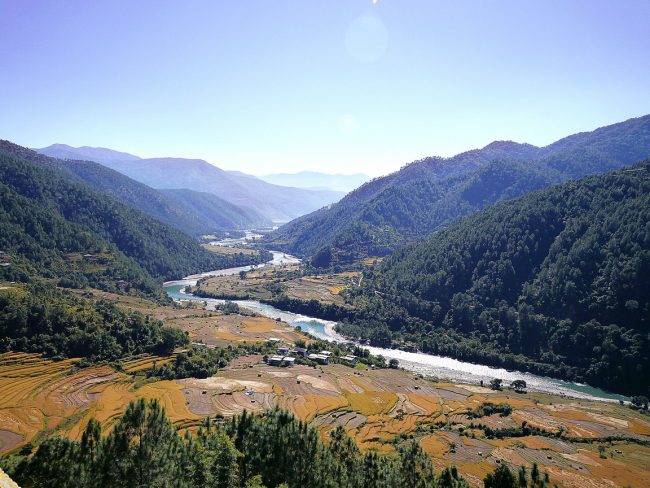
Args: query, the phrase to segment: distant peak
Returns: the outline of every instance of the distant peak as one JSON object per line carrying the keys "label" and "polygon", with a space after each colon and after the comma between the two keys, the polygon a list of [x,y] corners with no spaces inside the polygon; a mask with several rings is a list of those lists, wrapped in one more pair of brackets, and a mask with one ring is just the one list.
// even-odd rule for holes
{"label": "distant peak", "polygon": [[42,150],[49,149],[75,149],[75,148],[69,145],[60,143],[55,143],[43,148],[41,148]]}
{"label": "distant peak", "polygon": [[517,148],[528,147],[536,147],[532,145],[525,143],[520,143],[510,140],[498,140],[490,143],[483,148],[485,150],[508,150]]}

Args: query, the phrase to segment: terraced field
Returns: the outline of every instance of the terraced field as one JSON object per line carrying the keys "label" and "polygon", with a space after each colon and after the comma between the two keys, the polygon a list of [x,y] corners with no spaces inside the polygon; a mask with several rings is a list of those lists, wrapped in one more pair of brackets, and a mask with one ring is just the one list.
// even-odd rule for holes
{"label": "terraced field", "polygon": [[194,291],[205,292],[217,297],[247,299],[270,299],[274,295],[269,286],[281,286],[288,280],[290,275],[299,271],[299,265],[283,265],[276,267],[264,267],[246,272],[244,280],[239,275],[217,276],[211,277],[200,281],[194,289]]}
{"label": "terraced field", "polygon": [[[304,366],[282,369],[260,364],[243,364],[231,367],[206,380],[180,380],[189,410],[199,415],[233,415],[245,409],[258,412],[278,404],[317,426],[325,436],[335,426],[342,425],[362,448],[389,452],[394,449],[394,442],[410,437],[416,438],[433,457],[438,470],[454,463],[475,486],[480,486],[482,478],[499,463],[529,466],[535,461],[552,475],[553,482],[565,486],[639,486],[638,481],[646,478],[650,468],[650,448],[641,444],[650,442],[650,418],[621,405],[576,400],[539,394],[518,394],[511,392],[494,392],[486,388],[431,382],[397,370],[373,370],[361,371],[339,365],[314,368]],[[504,438],[488,438],[482,429],[469,427],[473,423],[496,429],[519,428],[525,420],[529,426],[544,429],[546,434]],[[471,419],[466,413],[485,402],[510,404],[513,414],[503,417],[499,415]],[[603,441],[604,437],[636,439],[639,443],[621,440]],[[553,435],[560,430],[564,432],[562,439]],[[604,446],[604,454],[599,453],[599,446]]]}
{"label": "terraced field", "polygon": [[[312,367],[275,368],[262,363],[260,356],[240,357],[212,378],[171,381],[139,382],[130,372],[137,372],[173,359],[145,356],[123,362],[117,369],[107,366],[78,369],[73,360],[54,362],[30,354],[9,353],[0,356],[0,451],[12,450],[31,440],[54,434],[79,437],[89,418],[95,417],[108,429],[128,402],[139,397],[160,399],[176,426],[194,430],[207,415],[231,416],[245,411],[261,412],[278,404],[318,427],[325,437],[336,426],[343,426],[364,450],[393,451],[397,442],[414,437],[432,456],[438,470],[453,463],[474,486],[480,486],[482,478],[499,463],[529,466],[535,461],[561,486],[585,487],[640,486],[639,480],[647,480],[650,469],[650,417],[622,405],[571,399],[535,393],[497,392],[474,386],[432,382],[401,370],[362,370],[340,365]],[[511,405],[512,415],[472,418],[467,412],[487,403]],[[545,430],[538,435],[488,437],[485,429],[517,429],[524,425]]]}
{"label": "terraced field", "polygon": [[255,249],[242,247],[235,247],[225,246],[206,244],[202,244],[203,248],[211,252],[216,254],[229,255],[237,254],[250,255],[258,255],[259,251]]}
{"label": "terraced field", "polygon": [[[163,382],[139,387],[133,376],[106,365],[78,368],[74,360],[52,361],[35,354],[17,353],[0,354],[0,453],[9,451],[29,442],[36,442],[43,437],[51,435],[63,435],[79,439],[90,417],[96,417],[105,428],[110,428],[116,418],[120,416],[128,402],[139,397],[158,398],[167,406],[173,420],[184,426],[190,420],[200,418],[180,406],[183,402],[182,395],[175,399],[172,392],[180,388],[174,381],[171,389]],[[139,371],[154,362],[160,366],[173,358],[166,357],[143,356],[124,363],[121,367],[126,371]]]}
{"label": "terraced field", "polygon": [[344,289],[350,285],[352,280],[356,278],[361,273],[348,272],[344,273],[319,276],[307,276],[288,281],[286,293],[290,298],[305,300],[315,299],[323,303],[331,303],[343,306],[345,305],[344,299],[340,294]]}

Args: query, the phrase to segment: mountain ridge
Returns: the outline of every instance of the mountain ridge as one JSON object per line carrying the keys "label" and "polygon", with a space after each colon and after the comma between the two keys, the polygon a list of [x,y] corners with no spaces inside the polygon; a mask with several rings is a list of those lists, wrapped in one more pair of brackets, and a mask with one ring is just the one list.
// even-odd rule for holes
{"label": "mountain ridge", "polygon": [[[312,256],[324,247],[332,247],[339,262],[348,263],[368,255],[385,256],[405,243],[434,231],[455,220],[504,199],[516,197],[538,189],[590,174],[599,174],[650,157],[650,115],[566,137],[542,148],[510,141],[495,141],[482,148],[464,152],[450,158],[431,157],[418,160],[403,166],[400,170],[364,184],[330,207],[321,209],[290,222],[268,236],[267,244],[302,257]],[[489,192],[490,187],[499,188],[499,192]]]}
{"label": "mountain ridge", "polygon": [[[111,152],[111,157],[90,159],[156,189],[187,189],[211,193],[237,206],[249,206],[272,221],[284,222],[334,202],[344,196],[342,192],[308,190],[304,189],[278,186],[263,181],[251,175],[240,176],[233,172],[226,171],[202,159],[193,159],[166,157],[158,158],[116,159]],[[40,148],[37,152],[47,155],[53,151],[48,148]]]}
{"label": "mountain ridge", "polygon": [[20,156],[32,162],[66,172],[71,176],[103,192],[111,195],[126,204],[143,212],[190,235],[204,235],[219,231],[241,229],[269,225],[270,221],[257,212],[247,207],[238,207],[213,195],[208,198],[203,194],[189,190],[183,193],[185,198],[179,199],[176,194],[152,188],[104,165],[91,161],[55,158],[29,150],[22,150]]}

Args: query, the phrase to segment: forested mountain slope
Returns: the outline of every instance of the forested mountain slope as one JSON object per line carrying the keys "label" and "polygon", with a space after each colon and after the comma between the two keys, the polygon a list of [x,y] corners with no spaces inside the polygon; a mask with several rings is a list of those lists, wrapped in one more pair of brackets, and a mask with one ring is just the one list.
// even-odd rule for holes
{"label": "forested mountain slope", "polygon": [[546,374],[558,375],[627,393],[646,393],[650,384],[650,180],[650,159],[633,167],[564,184],[490,207],[431,235],[428,239],[396,252],[365,277],[363,288],[354,290],[354,300],[363,310],[364,320],[341,326],[348,335],[367,337],[380,345],[404,340],[416,343],[425,351],[512,367],[523,367]]}
{"label": "forested mountain slope", "polygon": [[[90,154],[83,148],[78,148],[82,159],[91,159],[156,189],[189,189],[213,194],[237,206],[249,207],[271,220],[284,222],[339,200],[345,193],[325,190],[312,190],[274,185],[247,174],[235,172],[225,171],[203,160],[197,159],[171,158],[126,159],[115,156],[114,152],[107,154]],[[36,150],[42,154],[55,156],[62,153],[57,145]],[[72,154],[78,149],[67,146],[65,154]]]}
{"label": "forested mountain slope", "polygon": [[241,229],[245,230],[260,227],[270,226],[273,222],[258,211],[248,206],[238,206],[224,200],[211,193],[184,189],[163,189],[158,191],[166,200],[183,209],[186,216],[175,227],[188,226],[187,222],[199,221],[201,226],[195,225],[195,231],[190,233],[197,235],[209,233],[204,229],[231,230]]}
{"label": "forested mountain slope", "polygon": [[259,226],[270,225],[271,221],[251,208],[236,206],[214,195],[188,190],[155,190],[118,172],[91,161],[56,160],[59,168],[64,169],[93,187],[113,196],[121,202],[138,209],[149,215],[190,235],[202,235],[224,230],[247,229]]}
{"label": "forested mountain slope", "polygon": [[[54,259],[63,266],[70,261],[70,253],[85,254],[109,253],[113,264],[121,263],[134,273],[142,275],[142,279],[170,279],[201,271],[238,264],[235,259],[217,256],[203,249],[189,236],[160,222],[137,210],[127,206],[56,169],[42,167],[19,157],[20,147],[3,141],[0,145],[0,183],[2,187],[2,251],[45,272],[53,269]],[[3,273],[14,273],[13,266],[5,266]]]}
{"label": "forested mountain slope", "polygon": [[[187,190],[171,193],[149,187],[101,164],[92,161],[65,159],[50,157],[6,143],[4,148],[34,163],[66,172],[93,187],[111,195],[123,203],[140,210],[149,215],[190,235],[202,235],[224,230],[246,229],[271,224],[269,220],[249,207],[239,207],[213,195]],[[120,159],[121,152],[115,155],[100,148],[89,148],[83,153],[92,156],[98,153],[104,157],[113,157],[116,161],[140,159],[132,155],[130,159]],[[52,153],[67,157],[75,154],[73,150],[59,150],[58,144]]]}
{"label": "forested mountain slope", "polygon": [[[19,194],[6,184],[0,181],[0,279],[6,281],[29,282],[36,276],[54,280],[62,286],[82,287],[87,285],[111,291],[131,289],[147,294],[155,293],[157,285],[153,278],[134,261],[128,258],[109,242],[83,226],[67,220],[57,212]],[[6,156],[0,155],[0,166],[4,166]]]}
{"label": "forested mountain slope", "polygon": [[326,246],[332,246],[335,261],[347,262],[369,255],[382,256],[415,239],[426,235],[487,206],[555,184],[590,174],[598,174],[636,162],[650,155],[650,115],[584,133],[570,136],[543,148],[509,142],[495,142],[480,150],[470,151],[448,159],[429,158],[409,164],[396,173],[371,181],[348,195],[336,204],[290,222],[269,236],[269,245],[302,256],[309,256]]}

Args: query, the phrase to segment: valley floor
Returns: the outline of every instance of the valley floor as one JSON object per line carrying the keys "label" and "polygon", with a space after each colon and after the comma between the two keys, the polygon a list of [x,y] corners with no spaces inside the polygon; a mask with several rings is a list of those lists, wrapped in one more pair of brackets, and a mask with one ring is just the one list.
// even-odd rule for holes
{"label": "valley floor", "polygon": [[[160,380],[147,378],[146,371],[173,361],[174,355],[164,357],[143,355],[118,362],[81,368],[73,360],[53,361],[34,354],[12,352],[0,355],[0,455],[55,434],[79,439],[89,419],[95,417],[109,430],[129,402],[139,398],[156,398],[163,404],[169,417],[180,430],[199,428],[205,416],[232,416],[245,410],[259,413],[278,405],[316,426],[326,438],[333,427],[343,426],[363,450],[393,452],[397,444],[414,437],[430,455],[438,471],[453,464],[473,486],[482,486],[483,477],[500,463],[530,467],[534,461],[551,476],[552,483],[572,487],[644,486],[650,475],[650,416],[616,403],[581,400],[554,395],[491,390],[474,385],[435,382],[403,370],[333,364],[315,367],[301,365],[285,368],[268,366],[259,355],[239,356],[214,376],[204,379]],[[112,300],[124,308],[141,311],[185,331],[195,347],[219,347],[279,339],[289,345],[310,339],[285,323],[263,317],[203,310],[196,302],[183,307],[160,306],[140,298],[126,297],[93,290],[84,292],[86,297]],[[484,415],[480,408],[486,404],[510,406],[510,415]],[[335,283],[309,279],[307,287],[316,286],[336,294]],[[334,278],[346,281],[354,277]]]}

